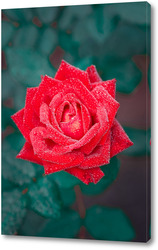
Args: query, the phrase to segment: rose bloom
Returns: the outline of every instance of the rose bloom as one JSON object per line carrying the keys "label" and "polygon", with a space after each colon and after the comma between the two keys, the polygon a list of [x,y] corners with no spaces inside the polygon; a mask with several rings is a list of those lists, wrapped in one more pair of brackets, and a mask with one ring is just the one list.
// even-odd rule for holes
{"label": "rose bloom", "polygon": [[84,71],[72,66],[63,60],[54,78],[47,76],[42,77],[39,87],[28,88],[26,96],[25,107],[13,115],[12,118],[23,135],[26,141],[22,149],[16,157],[42,165],[46,175],[63,170],[73,175],[86,184],[88,184],[92,182],[96,184],[104,175],[99,166],[109,164],[111,158],[133,144],[115,117],[119,107],[119,103],[115,99],[115,89],[116,81],[115,79],[104,81],[100,78],[94,65],[90,66]]}

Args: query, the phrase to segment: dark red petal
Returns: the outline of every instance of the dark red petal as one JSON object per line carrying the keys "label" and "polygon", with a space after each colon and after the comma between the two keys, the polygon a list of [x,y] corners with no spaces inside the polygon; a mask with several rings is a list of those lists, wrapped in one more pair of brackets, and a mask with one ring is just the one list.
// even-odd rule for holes
{"label": "dark red petal", "polygon": [[76,78],[80,80],[89,90],[91,87],[89,79],[87,72],[84,71],[69,64],[63,60],[62,60],[61,64],[55,76],[55,79],[63,81],[64,80],[71,78]]}
{"label": "dark red petal", "polygon": [[58,156],[54,150],[53,150],[55,143],[53,143],[53,139],[52,135],[48,133],[48,132],[45,128],[41,127],[37,127],[33,129],[30,134],[31,142],[33,147],[34,153],[35,154],[40,158],[43,160],[55,163],[61,164],[65,164],[74,161],[77,156],[77,152],[71,152],[66,154],[62,154],[62,152],[59,152]]}
{"label": "dark red petal", "polygon": [[85,159],[80,166],[80,168],[87,169],[95,167],[103,166],[101,165],[108,164],[110,161],[110,135],[109,135],[106,142],[103,146],[97,147],[95,149],[91,154],[85,157]]}
{"label": "dark red petal", "polygon": [[96,99],[91,93],[80,80],[71,78],[62,82],[59,81],[51,78],[47,76],[45,76],[42,81],[32,101],[32,104],[37,113],[39,113],[39,110],[42,103],[45,102],[46,96],[47,98],[47,105],[48,103],[48,99],[52,100],[53,97],[57,94],[61,92],[64,94],[72,93],[76,94],[76,95],[89,110],[92,114],[95,114],[96,110],[97,103],[98,103]]}
{"label": "dark red petal", "polygon": [[86,73],[87,72],[91,83],[102,81],[102,80],[99,75],[97,71],[95,66],[93,65],[92,65],[86,69]]}
{"label": "dark red petal", "polygon": [[84,133],[86,134],[90,127],[92,122],[91,119],[91,117],[88,110],[85,105],[81,105],[81,110],[82,118]]}
{"label": "dark red petal", "polygon": [[63,95],[62,93],[58,93],[58,94],[54,96],[54,97],[50,103],[49,106],[51,114],[51,123],[54,128],[58,130],[62,133],[62,131],[59,125],[60,120],[59,122],[57,119],[57,115],[59,115],[59,112],[61,117],[62,117],[62,112],[57,111],[58,106],[60,105],[63,99]]}
{"label": "dark red petal", "polygon": [[96,135],[98,130],[100,126],[99,123],[96,123],[96,124],[92,126],[88,132],[78,141],[73,144],[67,145],[68,146],[55,145],[53,149],[53,154],[62,154],[60,153],[64,154],[70,152],[75,149],[77,149],[81,147],[87,143]]}
{"label": "dark red petal", "polygon": [[92,84],[92,89],[93,89],[98,86],[103,86],[108,93],[115,99],[116,87],[116,79],[111,79],[113,80],[109,80],[100,82],[96,82]]}
{"label": "dark red petal", "polygon": [[28,126],[31,129],[36,126],[39,126],[39,121],[37,124],[33,124],[34,109],[31,103],[34,96],[38,89],[37,87],[35,88],[28,88],[27,90],[25,103],[24,118],[23,116],[24,125]]}
{"label": "dark red petal", "polygon": [[110,157],[112,157],[124,150],[133,145],[133,143],[129,138],[122,127],[116,119],[115,119],[113,123],[113,125],[111,129],[111,144]]}
{"label": "dark red petal", "polygon": [[82,147],[81,151],[85,153],[86,154],[90,154],[94,149],[97,145],[105,133],[107,133],[109,129],[109,125],[107,113],[104,107],[100,106],[102,107],[98,107],[97,112],[97,119],[100,125],[100,127],[97,133],[92,139],[91,141]]}
{"label": "dark red petal", "polygon": [[100,180],[104,175],[104,174],[98,166],[98,168],[88,169],[84,170],[77,167],[73,167],[75,168],[71,168],[66,170],[65,171],[73,175],[79,179],[86,184],[92,183],[96,183],[95,184],[100,181]]}
{"label": "dark red petal", "polygon": [[60,82],[62,87],[62,83],[59,81],[47,76],[44,76],[38,88],[37,92],[36,92],[32,101],[32,106],[33,106],[36,113],[39,114],[39,110],[42,103],[44,102],[48,104],[56,94],[58,94],[60,87]]}
{"label": "dark red petal", "polygon": [[84,86],[80,80],[71,78],[72,79],[65,80],[63,83],[64,87],[63,92],[66,94],[70,92],[76,94],[76,95],[79,99],[88,109],[91,113],[91,114],[95,114],[96,112],[96,108],[98,104],[98,103],[96,99],[88,89]]}
{"label": "dark red petal", "polygon": [[43,161],[34,154],[33,148],[31,144],[27,142],[26,142],[23,147],[21,151],[19,153],[16,158],[19,158],[24,160],[28,160],[28,161],[42,165],[43,165]]}
{"label": "dark red petal", "polygon": [[69,122],[61,122],[60,125],[61,128],[65,135],[66,135],[74,139],[78,140],[83,137],[84,133],[82,123],[81,117],[78,115],[74,116]]}
{"label": "dark red petal", "polygon": [[41,106],[40,111],[40,121],[47,126],[47,131],[50,135],[51,133],[51,138],[54,142],[59,144],[62,145],[68,145],[76,142],[77,141],[69,137],[64,135],[64,134],[53,127],[50,122],[49,111],[49,106],[48,108],[47,104],[43,103]]}
{"label": "dark red petal", "polygon": [[30,131],[28,127],[24,126],[23,122],[24,112],[24,108],[22,109],[14,114],[14,115],[11,116],[12,119],[15,123],[22,134],[26,140],[26,141],[30,141]]}
{"label": "dark red petal", "polygon": [[80,152],[77,152],[76,156],[77,154],[77,157],[71,162],[69,162],[65,164],[58,164],[45,161],[43,161],[43,165],[45,170],[45,174],[49,174],[63,170],[74,167],[79,166],[84,159],[84,155]]}
{"label": "dark red petal", "polygon": [[95,96],[98,101],[99,102],[104,106],[107,112],[109,121],[109,126],[111,126],[116,114],[118,109],[120,105],[104,88],[103,86],[99,86],[95,87],[92,91],[93,95]]}

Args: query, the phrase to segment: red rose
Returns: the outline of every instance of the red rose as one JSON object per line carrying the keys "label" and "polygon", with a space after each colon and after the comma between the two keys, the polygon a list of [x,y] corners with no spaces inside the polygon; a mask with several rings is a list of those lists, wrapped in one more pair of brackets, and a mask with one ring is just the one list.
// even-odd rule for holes
{"label": "red rose", "polygon": [[27,88],[25,107],[13,115],[12,118],[16,124],[26,140],[23,148],[17,156],[19,158],[43,165],[44,166],[45,174],[49,174],[63,170],[75,176],[88,185],[90,182],[97,183],[104,175],[99,166],[110,163],[110,158],[132,145],[132,143],[119,123],[115,118],[117,111],[119,107],[119,103],[115,100],[115,86],[116,80],[102,81],[97,72],[95,66],[89,66],[85,72],[70,65],[63,60],[54,78],[47,76],[42,77],[39,87],[31,88]]}

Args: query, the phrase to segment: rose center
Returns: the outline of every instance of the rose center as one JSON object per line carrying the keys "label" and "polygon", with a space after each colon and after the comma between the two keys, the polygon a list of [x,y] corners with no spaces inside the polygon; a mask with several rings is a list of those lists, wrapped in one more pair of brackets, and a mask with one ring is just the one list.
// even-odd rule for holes
{"label": "rose center", "polygon": [[71,105],[66,105],[63,111],[62,120],[61,118],[60,126],[63,131],[65,135],[69,136],[74,139],[80,139],[83,135],[83,128],[82,119],[81,108],[79,104],[72,105],[70,104]]}

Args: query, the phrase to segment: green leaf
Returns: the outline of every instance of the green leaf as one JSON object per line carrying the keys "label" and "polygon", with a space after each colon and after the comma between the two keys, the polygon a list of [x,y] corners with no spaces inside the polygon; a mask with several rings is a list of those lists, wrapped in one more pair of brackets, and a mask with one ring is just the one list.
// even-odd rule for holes
{"label": "green leaf", "polygon": [[12,190],[14,191],[6,192],[4,192],[2,196],[2,234],[11,235],[16,233],[19,228],[20,224],[21,224],[26,213],[25,204],[26,206],[26,201],[24,197],[20,191],[16,189]]}
{"label": "green leaf", "polygon": [[[2,148],[2,161],[3,165],[2,170],[2,174],[3,178],[7,180],[16,185],[17,185],[21,186],[25,184],[29,184],[31,182],[33,177],[35,177],[35,171],[33,165],[29,162],[18,159],[16,159],[17,151],[14,147],[16,147],[21,148],[22,140],[23,142],[23,137],[19,135],[19,137],[18,139],[18,135],[13,134],[13,135],[8,136],[3,143]],[[17,141],[17,143],[14,142]],[[9,154],[9,158],[8,156]]]}
{"label": "green leaf", "polygon": [[41,53],[48,55],[50,55],[57,45],[57,33],[51,28],[49,27],[45,29],[40,40],[39,41],[39,49]]}
{"label": "green leaf", "polygon": [[50,178],[55,181],[58,185],[59,187],[64,188],[71,188],[80,183],[81,183],[80,180],[66,172],[62,171],[59,171],[61,172],[57,172],[52,174],[47,178]]}
{"label": "green leaf", "polygon": [[8,42],[10,42],[11,39],[14,32],[15,28],[11,22],[6,21],[2,21],[2,47],[6,46]]}
{"label": "green leaf", "polygon": [[60,195],[62,200],[62,205],[64,206],[68,206],[72,205],[75,201],[76,197],[75,192],[73,188],[69,188],[69,189],[67,188],[63,189],[65,188],[60,188],[59,191],[60,191]]}
{"label": "green leaf", "polygon": [[121,241],[130,241],[134,239],[135,235],[134,229],[133,228],[128,218],[121,209],[109,208],[98,206],[94,206],[87,210],[86,214],[85,223],[86,228],[91,235],[96,239],[102,240]]}
{"label": "green leaf", "polygon": [[38,16],[40,20],[41,21],[46,24],[50,23],[54,21],[57,15],[58,11],[58,7],[41,7],[43,8],[39,7],[41,8],[36,8],[36,11]]}
{"label": "green leaf", "polygon": [[81,225],[81,220],[79,215],[76,211],[70,210],[64,210],[62,213],[60,218],[58,219],[48,219],[38,236],[43,237],[47,237],[64,238],[74,238],[76,237]]}
{"label": "green leaf", "polygon": [[142,75],[141,71],[140,71],[132,60],[118,60],[110,58],[110,59],[105,65],[104,73],[102,77],[105,80],[116,78],[117,82],[116,87],[117,91],[120,92],[128,94],[132,92],[137,86],[140,82],[142,77]]}
{"label": "green leaf", "polygon": [[110,163],[101,167],[101,168],[105,175],[100,181],[96,184],[91,183],[88,185],[83,184],[82,182],[81,186],[80,184],[82,192],[87,195],[93,195],[100,194],[100,193],[105,191],[113,182],[116,178],[118,174],[120,167],[120,161],[115,157],[113,157],[110,161]]}
{"label": "green leaf", "polygon": [[149,33],[150,27],[145,26],[137,25],[132,24],[121,21],[120,20],[119,24],[115,30],[111,35],[105,45],[104,55],[109,56],[117,57],[121,59],[131,58],[133,55],[146,54],[148,53],[147,49],[151,46],[147,47],[146,40],[146,35],[148,31]]}
{"label": "green leaf", "polygon": [[134,144],[133,146],[129,148],[122,152],[122,154],[132,156],[139,156],[143,155],[150,154],[150,139],[151,135],[150,130],[146,131],[146,130],[137,129],[126,127],[124,127],[125,130],[127,134]]}
{"label": "green leaf", "polygon": [[70,29],[77,23],[77,19],[78,20],[82,21],[85,17],[91,13],[92,9],[93,8],[89,5],[85,5],[83,6],[66,6],[63,11],[61,18],[59,20],[59,27],[63,30]]}
{"label": "green leaf", "polygon": [[46,178],[48,177],[41,177],[36,183],[31,185],[29,189],[28,194],[31,200],[30,208],[37,212],[41,215],[45,217],[58,217],[60,216],[60,212],[61,202],[59,192],[57,185],[53,182],[51,182]]}
{"label": "green leaf", "polygon": [[86,68],[93,64],[92,61],[92,57],[88,57],[84,58],[80,60],[77,61],[77,63],[75,63],[75,66],[81,69],[82,70],[86,70]]}
{"label": "green leaf", "polygon": [[62,32],[62,30],[59,34],[59,46],[68,53],[72,55],[73,55],[73,57],[77,58],[78,56],[78,49],[79,45],[78,42],[74,41],[72,35],[73,34],[67,34],[66,32]]}
{"label": "green leaf", "polygon": [[11,75],[9,70],[4,70],[6,71],[2,71],[2,98],[3,100],[14,96],[15,90],[17,85],[17,81],[11,76],[13,75]]}
{"label": "green leaf", "polygon": [[86,28],[91,39],[93,39],[98,43],[102,43],[106,41],[106,40],[111,34],[116,27],[116,24],[114,19],[110,16],[108,11],[104,7],[104,5],[96,5],[96,6],[91,16],[86,19],[86,22],[84,26],[82,27],[86,27]]}
{"label": "green leaf", "polygon": [[53,76],[54,74],[53,68],[50,67],[47,58],[33,50],[29,50],[20,48],[7,48],[6,53],[10,70],[14,78],[21,82],[21,83],[31,87],[38,86],[41,80],[41,75],[46,75]]}
{"label": "green leaf", "polygon": [[20,8],[22,9],[18,8],[20,9],[4,9],[3,12],[9,19],[14,20],[12,21],[25,22],[32,21],[34,9],[32,8]]}
{"label": "green leaf", "polygon": [[2,185],[2,192],[6,191],[10,191],[14,189],[15,187],[16,189],[16,185],[15,185],[11,182],[10,181],[5,179],[2,177],[1,181]]}
{"label": "green leaf", "polygon": [[1,112],[2,118],[2,130],[4,130],[7,126],[12,125],[13,125],[13,123],[10,117],[13,113],[13,110],[9,108],[5,107],[2,108],[2,114]]}
{"label": "green leaf", "polygon": [[38,37],[38,28],[37,30],[36,26],[32,25],[28,24],[30,25],[25,25],[19,28],[15,34],[15,36],[13,40],[13,46],[18,48],[19,46],[23,45],[23,48],[33,48],[35,45],[37,41]]}
{"label": "green leaf", "polygon": [[107,8],[111,15],[116,15],[121,19],[123,19],[129,22],[135,23],[137,24],[148,25],[150,24],[150,20],[147,17],[147,15],[149,15],[150,6],[148,2],[134,2],[130,3],[123,3],[113,4],[107,5]]}
{"label": "green leaf", "polygon": [[22,224],[21,225],[18,231],[18,235],[27,236],[37,236],[39,232],[44,224],[46,220],[46,219],[38,214],[31,210],[27,210],[27,212]]}

